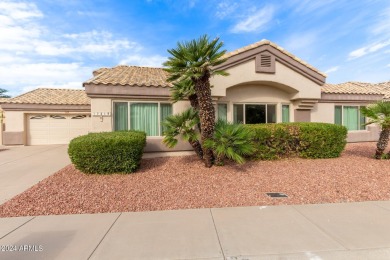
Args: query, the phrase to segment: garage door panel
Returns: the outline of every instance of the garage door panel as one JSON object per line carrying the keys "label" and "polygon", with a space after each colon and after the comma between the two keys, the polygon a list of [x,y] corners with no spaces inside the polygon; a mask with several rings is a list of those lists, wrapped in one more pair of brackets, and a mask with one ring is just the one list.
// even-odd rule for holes
{"label": "garage door panel", "polygon": [[30,131],[28,131],[27,137],[28,143],[29,145],[44,144],[48,144],[49,142],[48,138],[49,134],[49,128],[47,127],[49,124],[50,118],[46,115],[30,115],[32,116],[28,116],[28,122]]}
{"label": "garage door panel", "polygon": [[39,115],[32,115],[28,116],[28,131],[27,138],[29,145],[50,144],[65,144],[69,143],[72,139],[78,136],[86,134],[89,132],[91,120],[89,115],[70,115],[54,114],[52,115],[47,115],[43,116]]}
{"label": "garage door panel", "polygon": [[69,129],[70,135],[70,139],[69,141],[74,138],[83,135],[88,134],[91,124],[91,120],[90,116],[84,115],[73,115],[75,116],[70,116],[70,125]]}

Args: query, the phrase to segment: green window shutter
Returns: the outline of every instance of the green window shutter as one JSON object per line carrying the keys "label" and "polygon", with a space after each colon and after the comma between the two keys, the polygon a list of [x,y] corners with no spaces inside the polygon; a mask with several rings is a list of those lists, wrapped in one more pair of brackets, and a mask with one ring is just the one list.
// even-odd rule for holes
{"label": "green window shutter", "polygon": [[[359,118],[360,116],[359,129],[362,130],[366,130],[366,124],[365,126],[366,121],[366,117],[362,114],[360,110],[359,111]],[[363,107],[365,106],[361,106],[361,108]]]}
{"label": "green window shutter", "polygon": [[338,125],[342,125],[342,106],[335,106],[334,121],[334,123]]}
{"label": "green window shutter", "polygon": [[236,123],[244,123],[243,106],[243,104],[234,104],[233,107],[233,122]]}
{"label": "green window shutter", "polygon": [[283,123],[287,123],[290,122],[290,106],[288,105],[282,105],[282,121]]}
{"label": "green window shutter", "polygon": [[172,115],[172,106],[171,104],[167,104],[161,103],[160,106],[160,135],[164,135],[163,134],[165,130],[163,126],[163,123],[166,118],[167,117],[171,115]]}
{"label": "green window shutter", "polygon": [[126,102],[115,102],[114,105],[114,131],[117,131],[128,130],[128,103]]}
{"label": "green window shutter", "polygon": [[159,136],[158,115],[158,103],[130,103],[130,126],[131,130],[137,130],[146,132],[147,136]]}
{"label": "green window shutter", "polygon": [[359,125],[359,118],[358,107],[348,106],[344,106],[343,113],[343,125],[347,127],[348,130],[358,130],[359,128],[358,123]]}
{"label": "green window shutter", "polygon": [[218,104],[218,119],[223,120],[226,122],[227,120],[227,104]]}

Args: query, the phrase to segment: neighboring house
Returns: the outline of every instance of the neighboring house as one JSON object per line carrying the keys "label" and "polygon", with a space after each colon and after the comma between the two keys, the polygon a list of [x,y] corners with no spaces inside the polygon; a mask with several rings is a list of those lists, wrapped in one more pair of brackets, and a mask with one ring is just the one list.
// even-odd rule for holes
{"label": "neighboring house", "polygon": [[[383,99],[390,99],[390,83],[371,84],[351,82],[334,85],[325,83],[326,75],[273,43],[265,40],[259,42],[226,54],[228,60],[218,67],[227,71],[230,75],[226,77],[218,76],[211,78],[212,94],[218,118],[222,118],[229,121],[247,123],[304,122],[321,122],[343,124],[349,129],[348,142],[366,141],[374,141],[378,139],[379,129],[375,126],[361,126],[366,120],[359,114],[359,107]],[[102,68],[93,72],[93,78],[83,83],[85,91],[38,89],[11,99],[6,103],[1,105],[6,112],[7,122],[3,140],[5,144],[28,144],[66,143],[75,136],[89,132],[112,131],[134,129],[143,130],[148,134],[146,151],[159,151],[170,150],[162,144],[162,122],[166,116],[180,112],[189,107],[189,101],[181,101],[171,105],[169,97],[171,84],[166,81],[167,73],[161,68],[126,66],[121,65],[111,68]],[[191,149],[187,143],[180,142],[175,150],[184,150]]]}

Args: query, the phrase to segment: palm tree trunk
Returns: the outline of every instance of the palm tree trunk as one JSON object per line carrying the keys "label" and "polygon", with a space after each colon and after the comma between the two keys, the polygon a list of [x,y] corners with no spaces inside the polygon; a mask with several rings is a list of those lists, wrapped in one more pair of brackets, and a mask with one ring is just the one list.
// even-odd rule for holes
{"label": "palm tree trunk", "polygon": [[197,139],[196,141],[189,141],[189,142],[193,149],[196,153],[199,158],[202,159],[203,159],[203,151],[200,143]]}
{"label": "palm tree trunk", "polygon": [[[215,114],[214,107],[212,103],[210,83],[209,84],[210,73],[207,71],[205,71],[203,76],[193,80],[195,84],[195,91],[198,98],[199,106],[199,115],[202,132],[201,130],[201,143],[204,143],[204,141],[213,137],[215,125]],[[205,167],[211,167],[213,163],[213,153],[211,149],[203,147],[203,157],[205,161]]]}
{"label": "palm tree trunk", "polygon": [[[199,105],[198,98],[196,94],[191,94],[193,95],[188,96],[188,98],[190,102],[191,107],[195,109],[197,111],[199,111]],[[197,127],[199,131],[200,133],[201,131],[201,129],[200,122],[197,126]],[[202,155],[203,157],[203,153],[202,151]]]}
{"label": "palm tree trunk", "polygon": [[377,159],[381,159],[385,149],[386,149],[387,145],[388,145],[390,132],[390,128],[384,128],[386,129],[382,129],[377,145],[377,147],[375,157]]}
{"label": "palm tree trunk", "polygon": [[194,94],[189,96],[188,95],[189,102],[190,100],[191,107],[192,107],[197,111],[199,111],[199,106],[198,99],[196,94]]}

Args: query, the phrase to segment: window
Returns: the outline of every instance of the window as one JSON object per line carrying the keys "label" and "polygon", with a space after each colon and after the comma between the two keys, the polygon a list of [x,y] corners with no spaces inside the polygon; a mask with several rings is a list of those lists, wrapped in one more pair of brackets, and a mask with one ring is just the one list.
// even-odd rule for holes
{"label": "window", "polygon": [[129,130],[136,130],[145,131],[148,136],[161,136],[164,130],[162,124],[166,117],[172,115],[172,108],[171,104],[163,103],[130,102],[114,102],[114,131]]}
{"label": "window", "polygon": [[335,106],[334,123],[340,125],[344,125],[349,131],[354,130],[365,130],[365,125],[364,125],[366,121],[365,117],[360,113],[360,107],[358,106]]}
{"label": "window", "polygon": [[234,123],[254,124],[265,123],[276,123],[276,104],[233,104],[233,119]]}
{"label": "window", "polygon": [[287,123],[290,122],[290,106],[288,105],[282,105],[282,121],[283,123]]}
{"label": "window", "polygon": [[218,104],[217,107],[218,114],[217,119],[224,120],[226,123],[227,119],[227,104]]}

